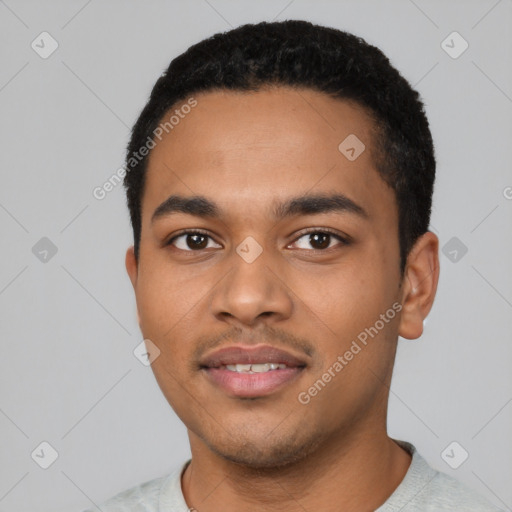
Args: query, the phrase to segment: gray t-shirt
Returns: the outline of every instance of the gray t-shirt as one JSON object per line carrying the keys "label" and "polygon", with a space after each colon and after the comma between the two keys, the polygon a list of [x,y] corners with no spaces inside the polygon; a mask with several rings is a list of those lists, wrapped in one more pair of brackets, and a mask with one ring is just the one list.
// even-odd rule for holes
{"label": "gray t-shirt", "polygon": [[[475,512],[504,512],[492,505],[475,492],[448,475],[432,469],[411,444],[401,441],[396,441],[412,454],[412,462],[403,480],[386,502],[374,512],[439,512],[452,511]],[[181,467],[169,474],[146,482],[118,494],[100,505],[101,512],[188,512],[189,508],[185,502],[181,488],[181,475],[189,461],[186,461]],[[95,512],[91,509],[83,512]]]}

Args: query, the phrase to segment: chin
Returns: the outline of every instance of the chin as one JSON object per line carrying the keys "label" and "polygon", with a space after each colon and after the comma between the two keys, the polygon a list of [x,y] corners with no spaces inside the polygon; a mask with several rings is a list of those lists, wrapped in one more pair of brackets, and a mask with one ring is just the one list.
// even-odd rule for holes
{"label": "chin", "polygon": [[246,436],[239,438],[233,436],[224,443],[212,442],[208,440],[203,440],[213,452],[228,461],[250,469],[267,469],[280,468],[297,463],[308,457],[318,446],[321,442],[321,436],[314,434],[305,438],[303,433],[299,436],[293,433],[286,437],[274,438],[264,437],[256,439]]}

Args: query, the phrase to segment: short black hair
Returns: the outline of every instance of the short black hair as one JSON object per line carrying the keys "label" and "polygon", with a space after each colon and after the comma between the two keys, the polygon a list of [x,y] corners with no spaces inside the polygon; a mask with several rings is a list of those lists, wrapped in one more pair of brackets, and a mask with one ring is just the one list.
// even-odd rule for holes
{"label": "short black hair", "polygon": [[263,22],[256,24],[247,24],[223,33],[218,33],[194,45],[173,60],[154,85],[149,99],[132,129],[126,156],[126,173],[124,181],[134,237],[134,252],[138,263],[141,231],[141,209],[148,155],[140,157],[140,149],[154,140],[154,133],[164,117],[175,104],[195,93],[218,90],[257,91],[267,86],[288,86],[296,88],[309,88],[326,94],[334,98],[356,102],[370,114],[375,124],[374,154],[378,155],[376,164],[379,174],[394,191],[398,208],[399,222],[400,268],[403,275],[407,257],[417,238],[429,230],[435,170],[434,148],[428,122],[420,96],[378,48],[367,43],[362,38],[350,33],[300,20],[288,20],[280,22]]}

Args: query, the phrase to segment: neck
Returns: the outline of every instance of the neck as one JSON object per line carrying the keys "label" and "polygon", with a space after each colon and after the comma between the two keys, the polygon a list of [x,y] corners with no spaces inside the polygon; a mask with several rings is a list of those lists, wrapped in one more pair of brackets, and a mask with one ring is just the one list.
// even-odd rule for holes
{"label": "neck", "polygon": [[346,433],[328,440],[311,455],[292,464],[276,468],[257,469],[239,465],[214,454],[202,441],[189,431],[193,458],[182,476],[182,490],[188,506],[200,512],[254,510],[302,512],[306,510],[319,510],[331,512],[347,509],[355,512],[360,511],[374,510],[384,503],[404,478],[411,461],[410,455],[390,438],[384,428],[379,435],[374,428],[368,432],[360,431],[347,437]]}

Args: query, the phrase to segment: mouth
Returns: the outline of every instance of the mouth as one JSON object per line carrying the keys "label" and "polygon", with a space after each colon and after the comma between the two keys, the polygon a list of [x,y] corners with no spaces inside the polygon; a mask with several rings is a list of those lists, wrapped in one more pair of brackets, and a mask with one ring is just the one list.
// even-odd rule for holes
{"label": "mouth", "polygon": [[253,374],[256,373],[263,373],[280,369],[284,369],[289,368],[286,364],[280,363],[270,363],[266,363],[244,364],[239,363],[235,364],[223,365],[218,369],[233,371],[233,372]]}
{"label": "mouth", "polygon": [[205,357],[200,363],[200,369],[206,376],[209,382],[231,397],[246,398],[253,398],[267,396],[278,391],[289,384],[299,376],[307,365],[304,360],[288,352],[269,346],[261,346],[251,347],[239,345],[221,349]]}

